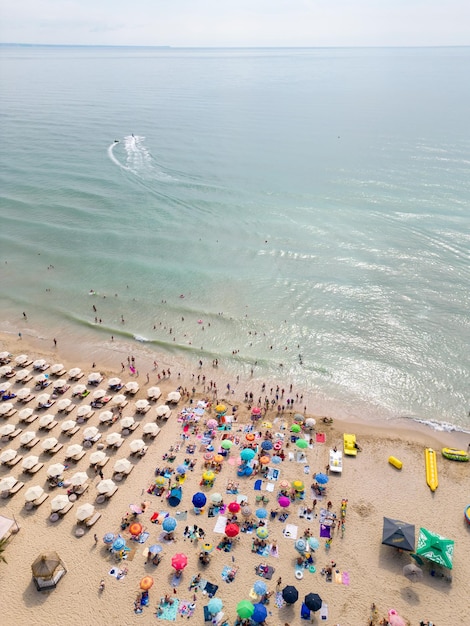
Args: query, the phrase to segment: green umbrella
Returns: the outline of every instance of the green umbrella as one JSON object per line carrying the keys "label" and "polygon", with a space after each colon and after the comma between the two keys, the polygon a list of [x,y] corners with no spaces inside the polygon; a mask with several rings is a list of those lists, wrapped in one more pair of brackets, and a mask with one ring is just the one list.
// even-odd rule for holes
{"label": "green umbrella", "polygon": [[308,442],[304,439],[298,439],[296,442],[297,447],[303,449],[307,448],[308,446]]}
{"label": "green umbrella", "polygon": [[446,538],[438,534],[423,528],[420,528],[416,552],[416,554],[445,567],[451,570],[453,566],[452,559],[453,561],[454,541]]}
{"label": "green umbrella", "polygon": [[254,611],[254,605],[250,602],[247,600],[242,600],[242,601],[238,603],[237,608],[236,608],[238,616],[242,619],[247,619],[251,617],[253,615]]}
{"label": "green umbrella", "polygon": [[229,440],[223,440],[221,444],[221,447],[225,450],[230,450],[233,445],[233,442]]}
{"label": "green umbrella", "polygon": [[293,424],[290,429],[290,431],[294,433],[298,433],[301,432],[301,427],[297,424]]}

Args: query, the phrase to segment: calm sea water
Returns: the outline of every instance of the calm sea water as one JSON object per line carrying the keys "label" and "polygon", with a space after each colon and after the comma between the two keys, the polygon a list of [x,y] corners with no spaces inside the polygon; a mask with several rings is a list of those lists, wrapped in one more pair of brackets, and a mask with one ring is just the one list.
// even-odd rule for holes
{"label": "calm sea water", "polygon": [[314,391],[320,407],[341,406],[347,414],[386,419],[404,415],[450,427],[469,428],[470,258],[470,49],[158,49],[152,48],[0,47],[1,158],[0,295],[3,324],[20,319],[22,310],[33,311],[37,320],[105,340],[110,336],[146,339],[148,349],[165,350],[192,360],[217,358],[226,368],[266,377],[282,373],[304,389]]}

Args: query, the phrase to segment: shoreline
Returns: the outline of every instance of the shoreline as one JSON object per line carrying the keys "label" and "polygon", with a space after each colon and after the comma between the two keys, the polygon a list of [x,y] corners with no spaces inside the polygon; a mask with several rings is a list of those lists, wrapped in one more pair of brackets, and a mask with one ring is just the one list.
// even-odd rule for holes
{"label": "shoreline", "polygon": [[[269,521],[270,537],[279,543],[280,558],[267,559],[277,572],[267,586],[274,594],[276,577],[282,574],[283,584],[295,584],[301,593],[317,591],[328,604],[331,623],[347,626],[369,625],[372,602],[379,608],[374,626],[393,607],[413,626],[426,616],[438,626],[445,625],[451,602],[453,624],[464,626],[467,613],[467,586],[470,570],[464,547],[468,529],[462,526],[462,513],[467,500],[468,463],[439,462],[440,487],[433,495],[425,484],[423,447],[456,446],[455,433],[438,433],[420,425],[360,423],[335,419],[332,424],[323,424],[317,417],[317,431],[325,434],[325,445],[317,444],[307,451],[309,467],[315,472],[324,471],[329,447],[342,447],[342,432],[355,432],[362,450],[356,458],[345,457],[343,474],[330,474],[328,496],[336,513],[345,498],[349,501],[345,538],[336,535],[330,549],[320,546],[315,557],[319,571],[300,580],[294,578],[295,551],[290,540],[284,537],[279,521]],[[190,601],[193,593],[187,590],[191,577],[199,573],[196,548],[183,538],[181,523],[177,530],[176,545],[164,545],[164,561],[157,569],[143,561],[144,546],[140,546],[125,567],[128,572],[121,583],[109,576],[109,554],[99,538],[109,531],[118,532],[118,521],[132,502],[150,499],[150,513],[140,519],[152,537],[147,543],[161,542],[160,530],[149,522],[152,511],[166,509],[163,499],[145,495],[145,488],[154,481],[154,468],[161,465],[168,447],[182,441],[176,413],[188,404],[183,399],[168,422],[161,423],[162,433],[149,444],[149,452],[141,459],[131,459],[135,470],[119,487],[119,494],[99,509],[103,517],[83,539],[74,537],[74,511],[57,525],[49,523],[50,499],[37,512],[25,512],[23,492],[3,502],[3,514],[18,519],[21,529],[6,549],[5,576],[0,577],[0,593],[12,599],[4,614],[6,626],[25,625],[34,617],[38,626],[48,625],[53,614],[64,626],[129,622],[134,616],[132,607],[142,576],[151,575],[157,582],[150,592],[152,609],[161,594],[173,594],[171,554],[184,551],[191,562],[184,571],[182,588],[175,587],[174,597],[183,602]],[[400,573],[409,557],[381,544],[382,515],[425,526],[456,540],[452,582],[430,576],[427,568],[423,582],[411,585]],[[0,332],[0,347],[16,356],[21,353],[53,363],[61,360],[66,370],[78,365],[87,375],[91,370],[90,355],[105,378],[116,374],[126,381],[135,379],[114,366],[115,360],[126,362],[128,345],[120,345],[107,352],[100,345],[90,354],[88,345],[65,346],[57,332],[58,348],[51,347],[52,339],[19,338]],[[238,600],[248,597],[249,588],[256,579],[252,568],[264,559],[250,551],[251,537],[242,535],[233,552],[234,562],[224,552],[214,551],[212,562],[203,575],[218,585],[226,616],[233,625]],[[40,551],[55,549],[64,560],[69,571],[53,593],[39,594],[32,584],[29,566]],[[206,514],[195,517],[191,504],[191,494],[201,489],[199,482],[203,466],[202,457],[195,454],[196,468],[186,479],[181,509],[187,509],[187,524],[200,524],[213,544],[220,540]],[[277,608],[272,599],[266,626],[300,625],[299,604]],[[149,356],[135,349],[132,353],[140,367],[139,392],[130,403],[146,396],[145,388],[156,383]],[[328,584],[320,574],[321,567],[333,560],[351,577],[351,584]],[[222,393],[219,401],[238,405],[239,417],[232,431],[237,436],[249,421],[249,408],[236,393],[226,399]],[[191,368],[182,372],[179,380],[171,363],[172,376],[158,382],[164,396],[179,385],[191,387]],[[225,496],[224,485],[233,480],[236,451],[216,479],[215,490],[221,492],[228,503],[235,496]],[[91,487],[83,498],[92,503],[99,478],[89,470],[87,456],[67,472],[88,471]],[[229,587],[220,578],[220,571],[232,563],[243,570]],[[294,481],[303,467],[285,461],[279,466],[283,478]],[[315,522],[303,521],[296,504],[291,506],[289,523],[316,528]],[[240,478],[241,490],[256,509],[252,480]],[[128,454],[126,442],[120,451],[113,452],[109,465],[104,468],[105,476],[110,478],[114,462]],[[202,603],[209,598],[196,594],[195,624],[202,623]],[[403,460],[404,470],[399,473],[386,462],[390,454]],[[44,457],[45,466],[36,477],[30,477],[25,488],[43,482],[48,462]],[[137,616],[144,624],[156,623],[153,609]],[[267,416],[278,424],[293,422],[290,412],[280,417]],[[20,463],[11,473],[25,479]],[[98,590],[99,579],[105,579],[106,590],[102,595]],[[208,395],[199,387],[194,396],[195,400]],[[183,462],[184,448],[177,455],[174,466]],[[153,421],[153,409],[139,422]],[[65,444],[80,442],[80,432]],[[152,379],[146,384],[146,367],[150,368]],[[167,360],[159,362],[159,370],[168,368]],[[223,371],[216,371],[217,377],[225,380]],[[1,446],[18,448],[17,442]],[[92,540],[95,528],[99,543]],[[322,623],[317,613],[313,623]],[[89,422],[98,423],[96,414]]]}

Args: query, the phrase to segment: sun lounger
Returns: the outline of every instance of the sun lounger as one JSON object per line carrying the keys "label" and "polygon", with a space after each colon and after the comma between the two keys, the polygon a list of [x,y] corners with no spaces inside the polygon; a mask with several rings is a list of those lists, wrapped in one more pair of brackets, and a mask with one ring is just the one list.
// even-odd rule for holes
{"label": "sun lounger", "polygon": [[2,437],[2,440],[6,441],[11,440],[18,436],[22,431],[22,429],[18,428],[17,429],[8,435]]}
{"label": "sun lounger", "polygon": [[71,404],[63,410],[64,413],[69,414],[76,408],[76,406],[75,404]]}
{"label": "sun lounger", "polygon": [[31,381],[33,377],[31,374],[28,374],[27,376],[21,379],[21,381],[16,381],[19,382],[22,384],[24,384]]}
{"label": "sun lounger", "polygon": [[110,459],[111,458],[107,456],[100,462],[95,464],[96,467],[98,468],[98,467],[102,468],[106,466]]}
{"label": "sun lounger", "polygon": [[73,502],[69,502],[65,507],[58,511],[58,514],[62,517],[63,517],[73,508],[74,504]]}
{"label": "sun lounger", "polygon": [[[31,394],[30,394],[24,398],[19,399],[18,401],[22,404],[26,404],[30,402],[30,401],[34,399],[35,395]],[[25,382],[27,381],[23,381],[21,382]]]}
{"label": "sun lounger", "polygon": [[6,418],[8,418],[14,415],[17,411],[17,409],[13,408],[11,408],[8,412],[2,415],[1,417]]}
{"label": "sun lounger", "polygon": [[34,474],[38,472],[44,465],[44,463],[37,463],[36,465],[31,468],[27,469],[24,470],[25,473],[30,474]]}
{"label": "sun lounger", "polygon": [[77,462],[83,458],[85,456],[86,452],[87,451],[83,450],[78,454],[73,456],[66,456],[65,459],[69,461],[72,461]]}
{"label": "sun lounger", "polygon": [[70,377],[69,376],[69,380],[78,381],[82,378],[83,378],[84,374],[85,373],[81,372],[80,373],[74,376]]}
{"label": "sun lounger", "polygon": [[88,489],[89,487],[89,483],[87,483],[79,487],[74,488],[73,493],[79,496],[83,495]]}
{"label": "sun lounger", "polygon": [[29,449],[31,449],[39,443],[40,439],[40,438],[37,437],[33,439],[28,443],[26,444],[22,444],[22,447]]}
{"label": "sun lounger", "polygon": [[4,464],[9,467],[14,467],[19,462],[23,459],[23,456],[17,454],[14,458],[9,461],[8,461]]}
{"label": "sun lounger", "polygon": [[80,426],[78,425],[75,426],[75,427],[68,431],[64,432],[64,434],[70,437],[72,437],[74,435],[80,430]]}
{"label": "sun lounger", "polygon": [[49,494],[45,493],[42,494],[42,495],[31,503],[35,509],[36,508],[38,507],[42,504],[49,498]]}
{"label": "sun lounger", "polygon": [[63,448],[63,444],[59,443],[57,443],[53,448],[43,451],[45,452],[51,456],[55,455],[58,452]]}
{"label": "sun lounger", "polygon": [[[66,372],[66,370],[65,369],[61,369],[63,370],[51,372],[51,375],[56,377],[59,378],[63,376]],[[24,367],[26,367],[25,365]]]}
{"label": "sun lounger", "polygon": [[122,438],[121,440],[117,442],[114,444],[107,444],[107,448],[112,448],[119,449],[124,442],[124,441]]}
{"label": "sun lounger", "polygon": [[16,494],[19,490],[23,488],[25,483],[20,481],[18,481],[8,492],[8,493],[10,497]]}
{"label": "sun lounger", "polygon": [[117,491],[119,487],[116,485],[113,490],[105,494],[106,501],[112,498],[115,494]]}
{"label": "sun lounger", "polygon": [[95,512],[93,516],[84,522],[87,527],[90,528],[101,518],[102,514],[99,512]]}
{"label": "sun lounger", "polygon": [[57,427],[58,422],[55,420],[44,426],[40,426],[39,429],[40,430],[44,430],[51,431],[56,425]]}
{"label": "sun lounger", "polygon": [[24,420],[21,421],[23,421],[28,424],[29,424],[33,423],[37,418],[38,420],[39,415],[35,413],[34,412],[31,416]]}

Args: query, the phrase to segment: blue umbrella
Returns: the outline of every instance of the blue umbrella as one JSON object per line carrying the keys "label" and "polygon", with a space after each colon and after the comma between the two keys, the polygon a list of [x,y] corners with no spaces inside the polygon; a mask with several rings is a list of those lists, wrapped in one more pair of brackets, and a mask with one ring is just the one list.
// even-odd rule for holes
{"label": "blue umbrella", "polygon": [[115,537],[114,533],[106,533],[103,538],[104,543],[109,544],[114,542],[115,538]]}
{"label": "blue umbrella", "polygon": [[208,608],[209,612],[213,614],[217,614],[222,609],[223,605],[223,603],[221,599],[216,597],[213,597],[208,603]]}
{"label": "blue umbrella", "polygon": [[266,618],[268,613],[266,607],[262,604],[257,602],[254,606],[254,611],[250,619],[256,623],[260,623],[263,622]]}
{"label": "blue umbrella", "polygon": [[306,541],[302,538],[300,538],[296,540],[295,544],[295,548],[299,553],[303,553],[306,551],[308,546]]}
{"label": "blue umbrella", "polygon": [[253,472],[253,468],[249,467],[251,466],[246,466],[244,470],[244,474],[247,476],[250,476]]}
{"label": "blue umbrella", "polygon": [[266,509],[262,508],[256,510],[256,517],[258,517],[260,519],[264,519],[267,517],[268,513]]}
{"label": "blue umbrella", "polygon": [[125,539],[119,536],[118,536],[112,545],[112,549],[118,551],[122,550],[126,545],[126,543]]}
{"label": "blue umbrella", "polygon": [[262,449],[267,451],[272,449],[273,447],[273,445],[271,441],[270,440],[266,440],[261,443],[261,447]]}
{"label": "blue umbrella", "polygon": [[149,553],[153,554],[157,554],[161,552],[162,550],[162,546],[157,544],[155,544],[149,547]]}
{"label": "blue umbrella", "polygon": [[267,591],[267,586],[265,582],[260,580],[254,583],[253,588],[253,589],[257,595],[264,595]]}
{"label": "blue umbrella", "polygon": [[195,507],[199,508],[203,507],[206,503],[207,499],[205,494],[201,492],[198,492],[193,495],[192,499],[192,503]]}
{"label": "blue umbrella", "polygon": [[281,457],[277,456],[273,456],[271,460],[271,463],[276,464],[278,464],[282,462],[282,461]]}
{"label": "blue umbrella", "polygon": [[187,470],[187,466],[185,464],[181,464],[177,466],[176,471],[179,474],[185,474]]}
{"label": "blue umbrella", "polygon": [[329,479],[329,477],[325,474],[321,473],[317,473],[315,477],[316,482],[320,484],[324,484],[328,483]]}
{"label": "blue umbrella", "polygon": [[256,453],[253,449],[249,448],[246,448],[241,451],[240,456],[242,460],[249,461],[253,459],[256,454]]}
{"label": "blue umbrella", "polygon": [[168,518],[165,518],[162,524],[162,527],[165,532],[169,532],[174,531],[177,525],[177,521],[175,518],[171,517],[166,517]]}
{"label": "blue umbrella", "polygon": [[314,550],[318,549],[319,545],[319,541],[318,539],[314,537],[310,537],[308,540],[308,543],[311,549]]}

